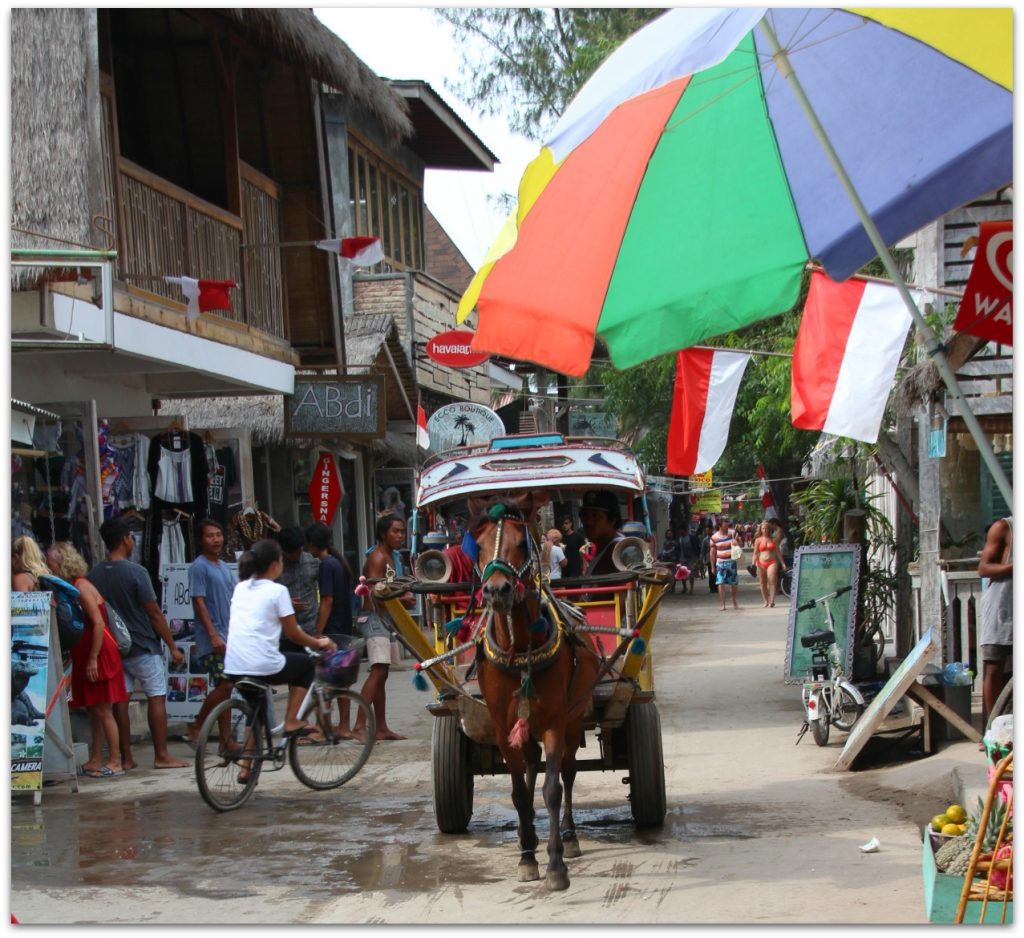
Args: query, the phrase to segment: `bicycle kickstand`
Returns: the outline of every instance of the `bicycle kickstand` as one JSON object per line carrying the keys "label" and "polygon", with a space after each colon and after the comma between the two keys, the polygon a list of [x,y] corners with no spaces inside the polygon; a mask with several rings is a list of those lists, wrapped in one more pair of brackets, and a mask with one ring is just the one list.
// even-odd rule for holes
{"label": "bicycle kickstand", "polygon": [[800,729],[796,740],[795,745],[798,745],[801,740],[808,730],[809,728],[809,722],[805,720],[802,725]]}

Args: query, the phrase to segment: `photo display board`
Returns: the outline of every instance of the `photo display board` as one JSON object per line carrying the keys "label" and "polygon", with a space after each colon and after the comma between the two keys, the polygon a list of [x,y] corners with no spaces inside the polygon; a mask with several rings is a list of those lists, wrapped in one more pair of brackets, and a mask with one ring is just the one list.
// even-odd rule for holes
{"label": "photo display board", "polygon": [[849,677],[852,673],[854,631],[859,581],[860,546],[852,544],[823,544],[800,547],[795,553],[785,660],[784,679],[786,684],[801,684],[810,678],[812,650],[801,646],[801,637],[815,631],[830,628],[824,605],[816,605],[808,610],[798,611],[799,607],[809,601],[826,595],[846,586],[851,586],[852,590],[829,601],[837,644],[844,651],[843,664],[844,672]]}

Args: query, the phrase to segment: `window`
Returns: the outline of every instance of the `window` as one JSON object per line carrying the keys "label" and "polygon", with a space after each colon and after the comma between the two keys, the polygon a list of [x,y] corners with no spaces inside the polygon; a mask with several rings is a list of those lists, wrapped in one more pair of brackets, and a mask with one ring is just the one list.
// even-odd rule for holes
{"label": "window", "polygon": [[407,177],[399,175],[396,170],[377,155],[351,138],[348,150],[350,197],[350,212],[354,235],[380,236],[385,260],[377,269],[390,270],[421,269],[423,257],[422,230],[422,188]]}

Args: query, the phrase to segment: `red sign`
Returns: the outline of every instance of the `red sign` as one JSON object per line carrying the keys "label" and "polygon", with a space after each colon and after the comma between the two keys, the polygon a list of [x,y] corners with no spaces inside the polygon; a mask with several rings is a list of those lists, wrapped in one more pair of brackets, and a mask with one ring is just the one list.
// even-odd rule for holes
{"label": "red sign", "polygon": [[439,364],[454,368],[466,368],[481,364],[489,359],[489,354],[476,351],[470,347],[475,334],[469,331],[455,330],[439,334],[430,339],[426,344],[426,352],[429,358]]}
{"label": "red sign", "polygon": [[308,489],[313,519],[325,524],[330,525],[343,494],[340,479],[333,454],[321,452]]}
{"label": "red sign", "polygon": [[981,222],[979,228],[978,247],[966,288],[953,328],[1001,344],[1012,345],[1012,250],[1013,244],[1012,221],[999,222]]}

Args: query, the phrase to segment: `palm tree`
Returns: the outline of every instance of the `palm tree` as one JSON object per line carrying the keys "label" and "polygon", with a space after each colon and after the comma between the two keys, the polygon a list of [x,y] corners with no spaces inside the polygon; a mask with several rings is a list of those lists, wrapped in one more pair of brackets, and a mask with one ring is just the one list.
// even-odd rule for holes
{"label": "palm tree", "polygon": [[458,416],[454,422],[454,428],[461,430],[461,437],[458,446],[466,445],[467,441],[467,429],[471,432],[474,428],[469,417],[463,414]]}

